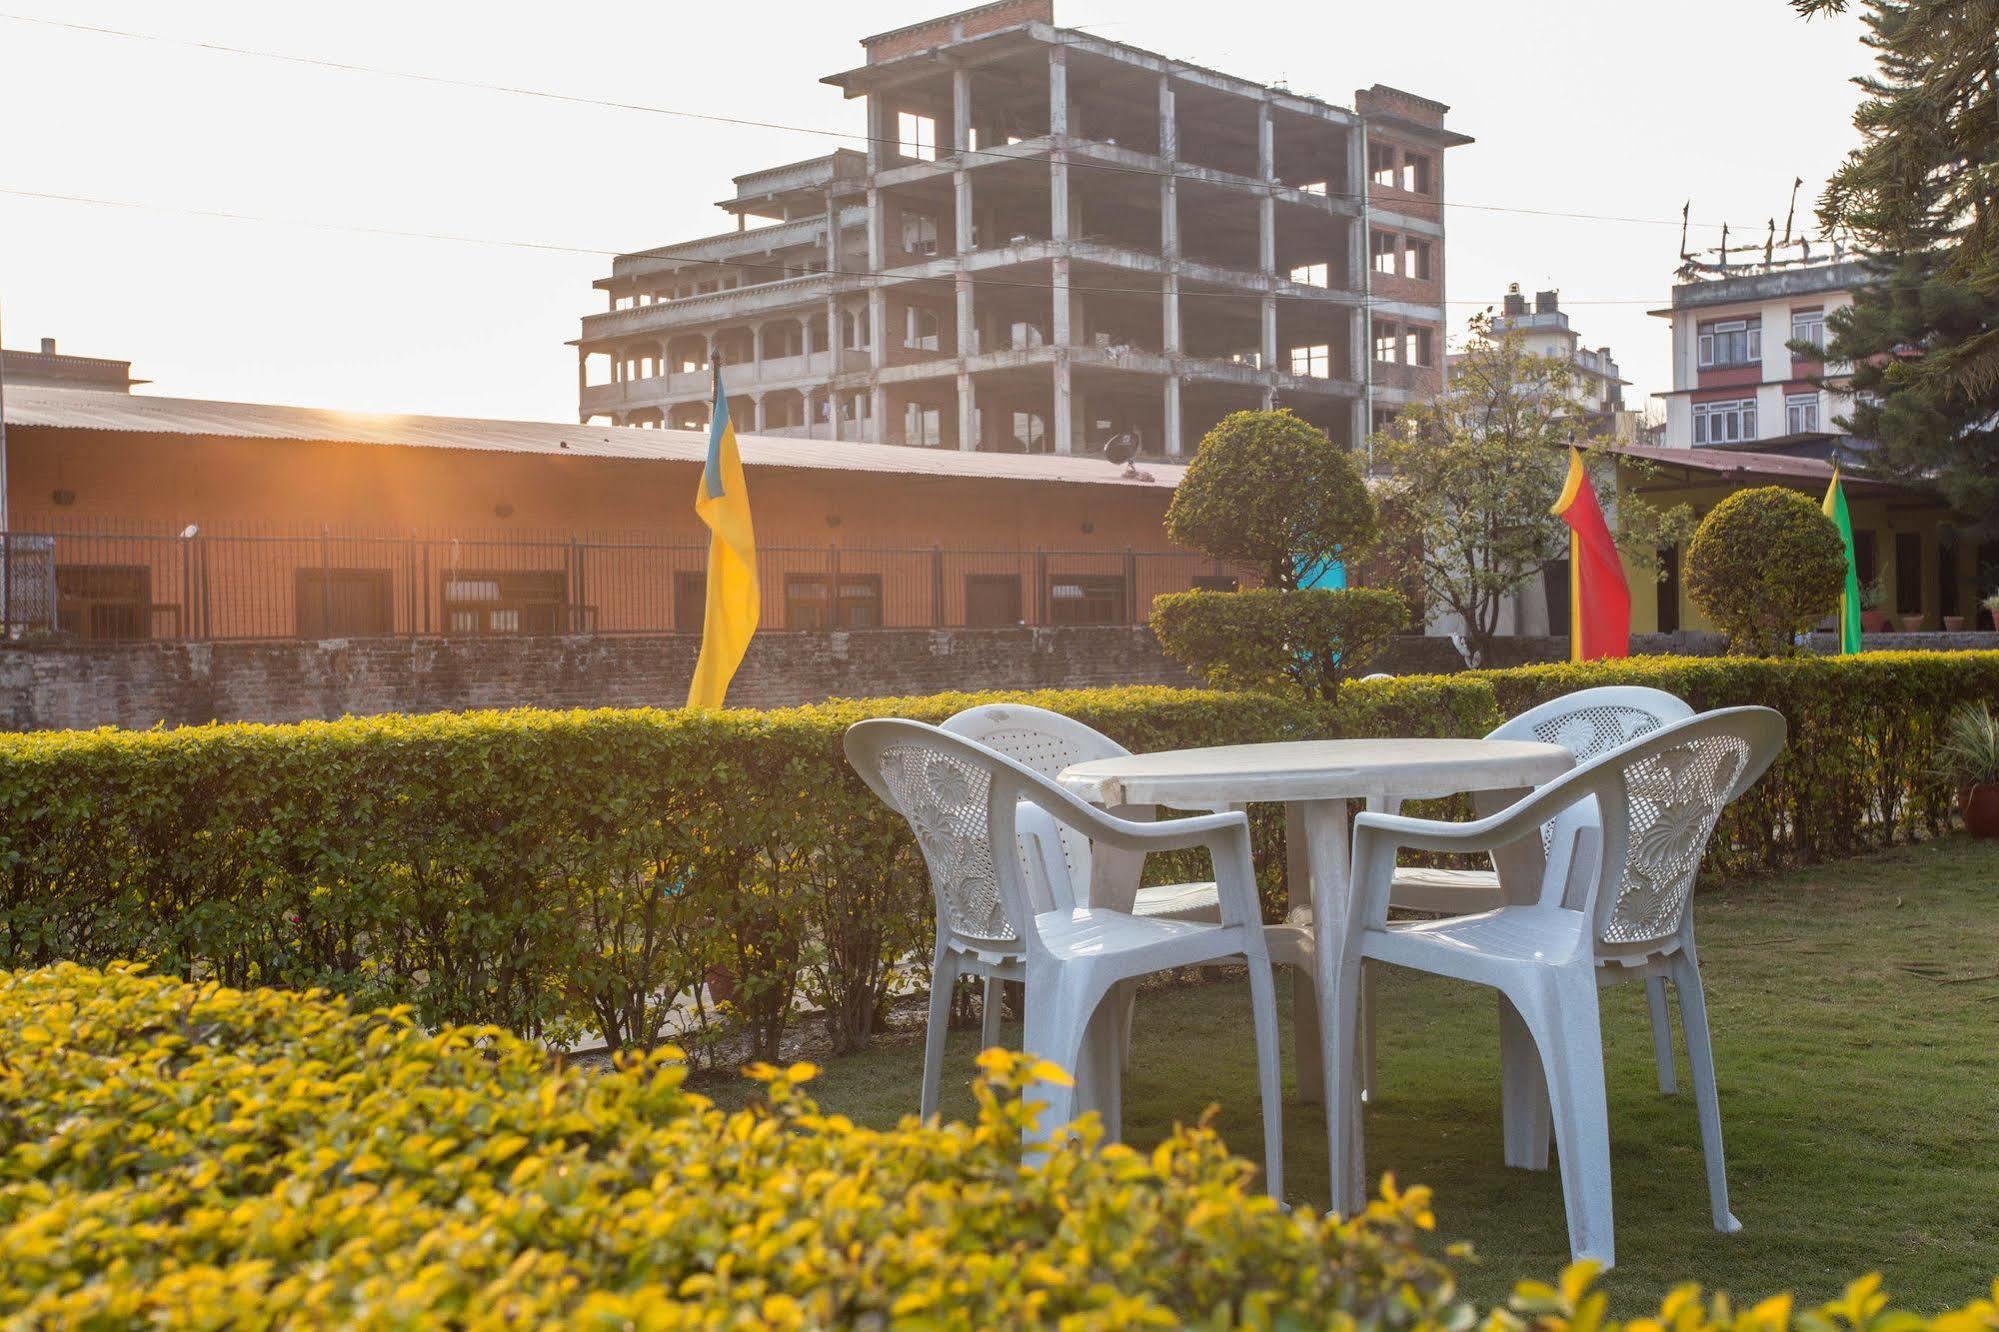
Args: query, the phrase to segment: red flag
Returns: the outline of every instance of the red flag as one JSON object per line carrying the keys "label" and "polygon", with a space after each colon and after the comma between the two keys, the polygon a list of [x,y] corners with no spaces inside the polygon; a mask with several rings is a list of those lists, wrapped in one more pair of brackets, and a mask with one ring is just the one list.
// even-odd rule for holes
{"label": "red flag", "polygon": [[1572,660],[1629,656],[1630,596],[1623,565],[1578,451],[1571,447],[1570,467],[1563,492],[1551,511],[1570,527],[1571,655]]}

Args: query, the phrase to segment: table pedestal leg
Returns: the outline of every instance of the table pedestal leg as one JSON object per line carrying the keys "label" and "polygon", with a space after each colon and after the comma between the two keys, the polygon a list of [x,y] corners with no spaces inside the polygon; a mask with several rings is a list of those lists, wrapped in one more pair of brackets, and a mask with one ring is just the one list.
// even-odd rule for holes
{"label": "table pedestal leg", "polygon": [[[1305,1104],[1322,1104],[1324,1092],[1324,1064],[1317,992],[1316,965],[1293,967],[1293,1017],[1296,1078],[1300,1100]],[[1287,919],[1295,919],[1312,908],[1311,866],[1307,848],[1308,838],[1300,805],[1285,806]]]}
{"label": "table pedestal leg", "polygon": [[1351,909],[1347,802],[1343,799],[1299,803],[1310,874],[1315,955],[1333,1210],[1349,1216],[1365,1204],[1364,1169],[1358,1049],[1360,963],[1346,958]]}

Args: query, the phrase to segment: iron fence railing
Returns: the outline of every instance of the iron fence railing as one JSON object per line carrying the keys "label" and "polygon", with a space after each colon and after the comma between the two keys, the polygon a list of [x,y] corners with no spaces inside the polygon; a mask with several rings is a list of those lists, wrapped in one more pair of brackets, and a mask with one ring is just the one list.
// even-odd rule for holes
{"label": "iron fence railing", "polygon": [[[331,638],[446,634],[647,634],[700,631],[705,593],[706,546],[596,537],[390,536],[347,532],[212,534],[191,528],[181,535],[84,530],[0,533],[0,625],[9,641],[33,633],[54,633],[82,640]],[[1199,587],[1235,587],[1255,581],[1247,569],[1186,552],[1126,549],[1043,549],[879,548],[832,545],[759,548],[763,629],[800,630],[1140,623],[1157,595]]]}

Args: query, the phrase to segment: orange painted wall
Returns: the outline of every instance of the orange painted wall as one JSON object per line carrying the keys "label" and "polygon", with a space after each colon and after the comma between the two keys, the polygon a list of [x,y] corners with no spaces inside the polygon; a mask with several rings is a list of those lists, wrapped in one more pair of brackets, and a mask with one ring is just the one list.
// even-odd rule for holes
{"label": "orange painted wall", "polygon": [[[635,548],[591,550],[584,579],[595,626],[604,630],[657,628],[671,622],[672,573],[701,570],[707,535],[691,512],[698,467],[687,463],[16,427],[8,430],[11,525],[16,533],[110,530],[170,538],[192,522],[209,538],[206,616],[216,637],[294,633],[297,570],[329,567],[390,570],[398,599],[424,628],[414,604],[428,598],[434,627],[442,561],[470,570],[561,568],[571,537]],[[966,573],[1021,573],[1023,615],[1033,622],[1038,569],[1015,552],[1060,551],[1040,573],[1127,573],[1124,551],[1176,552],[1162,530],[1169,490],[753,468],[749,479],[765,575],[765,624],[783,628],[786,571],[824,572],[836,544],[840,571],[882,575],[888,624],[928,624],[936,617],[940,583],[946,622],[962,621]],[[155,602],[190,605],[161,613],[157,634],[198,599],[175,541],[66,540],[58,546],[58,564],[151,564]],[[1135,595],[1141,616],[1155,593],[1182,589],[1213,566],[1185,552],[1179,558],[1138,560]],[[427,563],[401,539],[413,536],[464,540],[434,543]],[[256,544],[221,540],[236,533],[286,537]],[[947,554],[940,569],[932,548],[990,554]],[[870,548],[905,548],[911,554],[864,554]],[[666,543],[684,551],[637,550]]]}

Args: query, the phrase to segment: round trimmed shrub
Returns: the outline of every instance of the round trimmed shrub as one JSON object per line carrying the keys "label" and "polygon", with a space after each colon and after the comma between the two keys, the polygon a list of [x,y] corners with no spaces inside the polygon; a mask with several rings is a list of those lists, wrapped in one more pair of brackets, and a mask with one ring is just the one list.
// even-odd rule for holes
{"label": "round trimmed shrub", "polygon": [[1187,666],[1215,688],[1300,693],[1314,700],[1335,701],[1341,683],[1361,672],[1408,619],[1407,604],[1396,592],[1367,588],[1340,589],[1259,589],[1236,592],[1201,591],[1164,595],[1155,600],[1150,624],[1166,655]]}
{"label": "round trimmed shrub", "polygon": [[595,1073],[553,1066],[542,1048],[492,1027],[421,1031],[401,1009],[361,1015],[317,997],[61,966],[0,976],[0,1088],[0,1321],[24,1327],[801,1327],[1472,1326],[1445,1266],[1418,1249],[1417,1232],[1431,1225],[1427,1190],[1392,1191],[1348,1221],[1280,1210],[1209,1128],[1181,1129],[1148,1154],[1101,1144],[1092,1119],[1079,1146],[1021,1161],[1020,1140],[1034,1108],[1018,1094],[1047,1069],[1022,1056],[988,1050],[974,1124],[916,1120],[878,1131],[820,1111],[800,1089],[811,1067],[751,1069],[766,1086],[762,1105],[728,1114],[682,1088],[683,1066],[666,1051]]}
{"label": "round trimmed shrub", "polygon": [[1296,588],[1302,575],[1338,558],[1352,565],[1377,542],[1377,508],[1350,453],[1331,442],[1325,433],[1288,410],[1237,412],[1223,419],[1204,438],[1170,502],[1165,526],[1170,539],[1224,560],[1242,560],[1256,564],[1269,588]]}
{"label": "round trimmed shrub", "polygon": [[1834,610],[1845,583],[1845,550],[1835,525],[1812,500],[1798,492],[1775,486],[1740,490],[1724,499],[1703,519],[1687,550],[1686,579],[1689,596],[1728,637],[1732,654],[1779,655],[1793,651],[1793,638]]}

